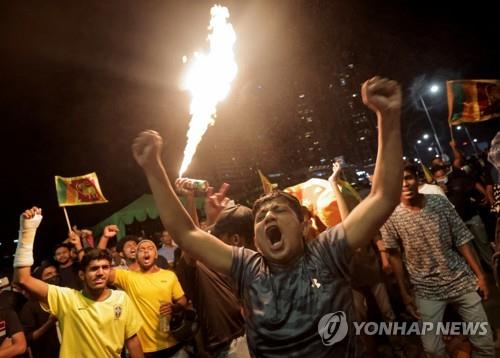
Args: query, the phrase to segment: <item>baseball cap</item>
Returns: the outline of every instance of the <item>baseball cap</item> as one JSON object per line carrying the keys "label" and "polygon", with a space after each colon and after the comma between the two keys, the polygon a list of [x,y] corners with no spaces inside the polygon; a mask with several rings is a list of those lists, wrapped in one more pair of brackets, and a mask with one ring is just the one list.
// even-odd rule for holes
{"label": "baseball cap", "polygon": [[237,204],[231,206],[227,206],[222,210],[213,226],[211,227],[210,232],[214,235],[218,237],[224,234],[239,234],[249,240],[252,240],[254,235],[254,223],[252,211],[249,207]]}

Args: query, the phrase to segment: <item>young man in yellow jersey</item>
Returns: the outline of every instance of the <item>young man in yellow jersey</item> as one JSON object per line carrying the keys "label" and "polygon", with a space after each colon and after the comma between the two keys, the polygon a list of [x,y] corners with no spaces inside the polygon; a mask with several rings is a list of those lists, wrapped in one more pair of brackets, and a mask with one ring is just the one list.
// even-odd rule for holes
{"label": "young man in yellow jersey", "polygon": [[62,339],[60,357],[80,357],[84,358],[107,357],[119,358],[125,344],[132,358],[140,358],[144,357],[141,345],[137,336],[142,324],[133,303],[124,291],[110,290],[107,285],[111,269],[111,257],[104,250],[92,249],[83,256],[79,276],[83,283],[82,292],[70,288],[54,286],[31,276],[30,268],[33,264],[33,247],[36,230],[42,220],[41,209],[34,207],[21,214],[19,240],[14,259],[15,280],[48,307],[49,312],[57,318],[60,324]]}
{"label": "young man in yellow jersey", "polygon": [[170,333],[168,325],[164,329],[160,329],[160,316],[165,315],[169,318],[172,312],[172,302],[187,306],[187,299],[175,273],[169,270],[160,269],[155,263],[158,256],[157,248],[153,241],[145,239],[137,243],[136,256],[140,271],[134,271],[119,269],[112,269],[110,276],[110,282],[127,292],[135,304],[144,323],[137,335],[140,341],[146,357],[172,357],[179,358],[188,356],[182,348],[182,344],[178,343]]}

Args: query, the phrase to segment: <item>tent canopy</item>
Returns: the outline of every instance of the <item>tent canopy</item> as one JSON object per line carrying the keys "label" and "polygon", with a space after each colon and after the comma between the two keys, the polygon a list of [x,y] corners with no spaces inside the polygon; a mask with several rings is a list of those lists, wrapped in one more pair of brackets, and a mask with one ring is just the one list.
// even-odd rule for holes
{"label": "tent canopy", "polygon": [[[145,194],[140,197],[126,206],[94,226],[92,229],[95,237],[100,236],[105,226],[113,224],[117,225],[119,229],[117,236],[118,240],[122,238],[126,235],[126,225],[129,225],[136,221],[142,222],[148,219],[156,220],[159,216],[152,194]],[[197,209],[203,211],[204,198],[196,198],[196,205]],[[186,198],[180,198],[183,203]]]}

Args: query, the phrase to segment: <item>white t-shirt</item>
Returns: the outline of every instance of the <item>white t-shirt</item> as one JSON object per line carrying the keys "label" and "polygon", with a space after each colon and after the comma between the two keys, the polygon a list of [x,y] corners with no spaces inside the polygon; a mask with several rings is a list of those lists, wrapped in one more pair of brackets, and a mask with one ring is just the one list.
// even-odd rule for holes
{"label": "white t-shirt", "polygon": [[424,183],[423,185],[419,186],[419,190],[418,188],[419,193],[424,194],[435,194],[444,196],[446,199],[446,195],[443,190],[439,185],[431,184]]}

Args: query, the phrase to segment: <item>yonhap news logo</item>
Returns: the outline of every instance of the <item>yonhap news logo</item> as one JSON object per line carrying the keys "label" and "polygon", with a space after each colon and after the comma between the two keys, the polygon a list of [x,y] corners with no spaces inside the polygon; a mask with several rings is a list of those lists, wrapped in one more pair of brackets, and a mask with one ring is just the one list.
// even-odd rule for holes
{"label": "yonhap news logo", "polygon": [[[478,335],[483,336],[488,334],[490,328],[488,322],[421,322],[359,322],[353,321],[354,335],[401,335],[399,336],[432,334],[437,335]],[[325,314],[320,320],[318,324],[318,332],[325,346],[330,346],[341,341],[346,337],[350,327],[345,312],[341,311]]]}
{"label": "yonhap news logo", "polygon": [[325,346],[330,346],[344,339],[348,332],[348,327],[347,318],[345,312],[341,311],[338,311],[333,313],[329,313],[323,316],[318,324],[318,332]]}

